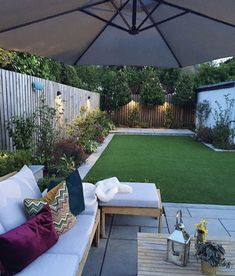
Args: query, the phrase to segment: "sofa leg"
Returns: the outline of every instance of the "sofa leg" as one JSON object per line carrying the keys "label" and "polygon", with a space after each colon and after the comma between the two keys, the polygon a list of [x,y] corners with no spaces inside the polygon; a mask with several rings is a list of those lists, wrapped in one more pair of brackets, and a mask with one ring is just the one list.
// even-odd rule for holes
{"label": "sofa leg", "polygon": [[100,221],[97,226],[97,228],[95,234],[95,246],[98,247],[99,247],[100,237]]}
{"label": "sofa leg", "polygon": [[162,216],[161,214],[158,218],[158,233],[161,233],[162,227]]}
{"label": "sofa leg", "polygon": [[105,212],[103,212],[102,208],[101,211],[101,237],[104,238],[105,234]]}

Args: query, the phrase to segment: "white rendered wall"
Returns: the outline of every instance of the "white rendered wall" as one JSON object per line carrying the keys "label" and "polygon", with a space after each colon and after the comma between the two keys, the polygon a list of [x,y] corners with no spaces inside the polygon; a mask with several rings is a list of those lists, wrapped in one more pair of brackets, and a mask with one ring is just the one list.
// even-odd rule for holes
{"label": "white rendered wall", "polygon": [[[214,109],[218,109],[218,107],[216,103],[217,100],[224,110],[226,107],[225,95],[229,94],[229,98],[231,99],[235,99],[235,87],[231,87],[233,88],[229,88],[216,90],[205,91],[199,92],[198,93],[197,103],[201,103],[205,100],[207,100],[209,103],[211,108],[211,112],[205,124],[205,126],[209,127],[213,127],[215,124],[215,120],[213,116],[214,112]],[[234,104],[231,119],[232,121],[235,121],[235,106]],[[235,122],[233,122],[231,125],[232,128],[235,128]],[[196,119],[196,123],[197,125],[197,121]],[[234,141],[235,143],[235,139],[234,137]]]}

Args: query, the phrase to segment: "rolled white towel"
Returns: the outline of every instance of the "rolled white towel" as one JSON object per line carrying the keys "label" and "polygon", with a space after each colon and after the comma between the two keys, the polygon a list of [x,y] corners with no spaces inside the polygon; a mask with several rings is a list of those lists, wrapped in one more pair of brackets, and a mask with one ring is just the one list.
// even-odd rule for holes
{"label": "rolled white towel", "polygon": [[96,189],[95,185],[91,183],[84,182],[82,183],[83,187],[84,200],[85,206],[90,206],[94,204],[97,200],[97,197],[95,193],[95,189]]}
{"label": "rolled white towel", "polygon": [[100,201],[107,202],[114,198],[114,196],[118,193],[131,193],[132,191],[132,187],[129,186],[124,184],[120,183],[116,176],[111,178],[105,179],[100,181],[95,184],[96,187],[95,192],[97,197]]}

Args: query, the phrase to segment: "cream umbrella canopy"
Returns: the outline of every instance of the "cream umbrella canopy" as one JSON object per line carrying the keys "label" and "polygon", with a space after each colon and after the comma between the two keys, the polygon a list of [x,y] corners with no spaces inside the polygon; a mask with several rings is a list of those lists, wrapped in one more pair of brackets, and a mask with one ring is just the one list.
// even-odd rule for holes
{"label": "cream umbrella canopy", "polygon": [[130,65],[143,66],[147,65],[163,67],[182,67],[224,57],[235,55],[235,0],[229,0],[108,0],[49,0],[0,0],[0,47],[28,52],[56,59],[69,64]]}

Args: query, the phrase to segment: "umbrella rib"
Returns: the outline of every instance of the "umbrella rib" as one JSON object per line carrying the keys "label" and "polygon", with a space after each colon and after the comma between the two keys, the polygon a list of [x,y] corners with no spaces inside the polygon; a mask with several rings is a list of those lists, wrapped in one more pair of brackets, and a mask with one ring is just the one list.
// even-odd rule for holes
{"label": "umbrella rib", "polygon": [[163,0],[163,4],[179,9],[183,10],[196,15],[213,21],[235,28],[235,25],[231,23],[225,21],[212,17],[209,16],[196,11],[188,8],[186,8],[182,6],[170,3],[164,0]]}
{"label": "umbrella rib", "polygon": [[149,29],[159,25],[167,22],[179,17],[184,15],[190,12],[186,11],[183,11],[183,12],[168,18],[155,23],[156,24],[152,24],[143,28],[139,30],[141,32]]}
{"label": "umbrella rib", "polygon": [[52,19],[58,17],[69,14],[75,12],[77,12],[85,8],[88,8],[94,6],[99,5],[106,2],[108,2],[111,0],[103,0],[92,4],[81,7],[77,7],[77,8],[66,11],[56,14],[49,16],[48,16],[38,19],[28,22],[24,23],[14,26],[0,30],[0,33],[3,33],[15,30],[21,28],[38,23]]}
{"label": "umbrella rib", "polygon": [[[178,65],[178,66],[182,68],[182,65],[177,57],[171,47],[167,41],[165,37],[159,29],[158,26],[155,25],[155,28],[160,35],[163,40],[167,46],[172,55],[176,61]],[[149,13],[145,7],[145,6],[142,1],[143,0],[139,0],[139,1],[141,4],[142,8],[146,14],[147,16]],[[154,25],[156,23],[152,17],[153,16],[149,16],[149,18]]]}
{"label": "umbrella rib", "polygon": [[124,23],[125,23],[129,30],[131,29],[131,27],[128,22],[125,18],[121,12],[122,11],[119,11],[117,6],[113,0],[111,0],[111,3],[115,9],[118,13],[119,15],[122,19]]}
{"label": "umbrella rib", "polygon": [[99,37],[105,30],[110,24],[110,22],[112,22],[117,16],[122,9],[127,5],[130,0],[127,0],[116,12],[106,24],[100,31],[96,36],[90,43],[86,49],[81,53],[73,64],[74,65],[76,65],[78,62],[85,54],[95,42]]}

